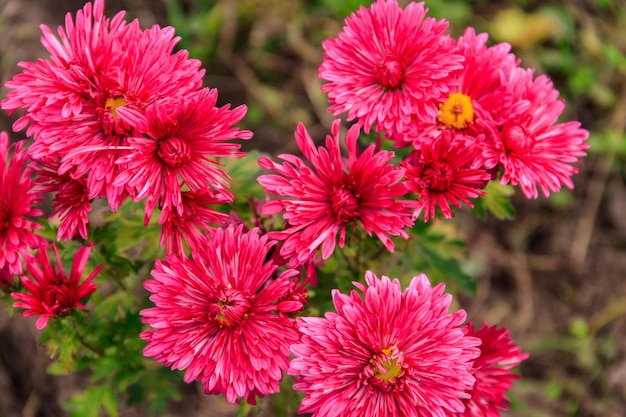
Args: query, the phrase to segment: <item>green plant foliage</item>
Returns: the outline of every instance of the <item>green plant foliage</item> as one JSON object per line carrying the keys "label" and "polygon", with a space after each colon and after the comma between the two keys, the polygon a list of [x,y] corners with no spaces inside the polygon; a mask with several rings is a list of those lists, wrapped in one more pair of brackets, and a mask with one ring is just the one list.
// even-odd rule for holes
{"label": "green plant foliage", "polygon": [[473,210],[477,217],[484,219],[488,212],[492,214],[497,218],[501,220],[512,220],[515,214],[515,209],[510,199],[514,192],[514,188],[510,185],[503,185],[495,181],[490,181],[485,188],[486,195],[478,197],[474,202],[475,206]]}

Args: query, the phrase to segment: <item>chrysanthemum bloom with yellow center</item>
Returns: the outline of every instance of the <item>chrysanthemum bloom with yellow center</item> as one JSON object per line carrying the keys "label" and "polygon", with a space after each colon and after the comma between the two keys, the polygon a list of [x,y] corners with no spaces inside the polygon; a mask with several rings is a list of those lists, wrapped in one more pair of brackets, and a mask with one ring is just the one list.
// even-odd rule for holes
{"label": "chrysanthemum bloom with yellow center", "polygon": [[324,318],[310,317],[296,318],[297,326],[302,335],[300,342],[291,346],[294,357],[288,371],[295,379],[294,388],[306,394],[299,408],[299,413],[313,413],[313,417],[443,417],[464,411],[463,401],[469,398],[467,392],[473,385],[472,367],[474,359],[479,355],[479,339],[466,335],[461,327],[466,317],[464,310],[448,313],[452,297],[443,293],[443,284],[432,288],[426,275],[415,276],[406,290],[402,291],[399,280],[386,277],[378,278],[369,270],[365,276],[366,285],[355,283],[361,294],[354,290],[347,296],[334,289],[332,295],[336,312],[325,313]]}
{"label": "chrysanthemum bloom with yellow center", "polygon": [[289,346],[299,340],[294,321],[287,315],[302,309],[302,299],[294,297],[295,284],[291,279],[299,273],[291,268],[274,277],[277,266],[266,259],[273,244],[266,235],[261,236],[258,229],[243,233],[243,226],[215,229],[203,245],[199,245],[188,259],[169,254],[164,261],[156,260],[151,279],[143,284],[151,294],[150,299],[156,306],[140,311],[144,322],[150,327],[140,335],[148,342],[143,355],[152,357],[173,369],[185,370],[184,381],[191,382],[200,378],[207,394],[223,394],[230,403],[243,399],[254,404],[256,395],[261,397],[278,391],[280,381],[289,364]]}
{"label": "chrysanthemum bloom with yellow center", "polygon": [[418,124],[409,129],[397,146],[412,144],[417,150],[423,143],[427,144],[441,135],[441,131],[450,131],[461,134],[459,138],[468,141],[468,145],[481,146],[484,140],[493,140],[494,132],[504,121],[527,108],[528,102],[520,99],[506,80],[507,76],[518,67],[518,60],[510,51],[510,45],[505,43],[487,46],[488,35],[484,33],[477,35],[473,28],[467,28],[463,36],[457,39],[454,52],[464,57],[463,66],[459,69],[452,71],[450,75],[457,83],[454,89],[441,100],[437,101],[438,111],[436,115],[421,117]]}
{"label": "chrysanthemum bloom with yellow center", "polygon": [[35,181],[31,177],[31,171],[25,148],[25,141],[10,145],[7,133],[3,131],[0,135],[0,270],[9,275],[21,274],[23,270],[22,262],[24,258],[33,260],[29,250],[35,249],[46,241],[33,232],[42,227],[31,218],[43,215],[41,210],[34,208],[41,200],[41,190],[37,189]]}
{"label": "chrysanthemum bloom with yellow center", "polygon": [[81,277],[86,267],[93,244],[88,245],[79,248],[74,258],[69,277],[64,272],[62,262],[55,244],[51,244],[55,255],[58,271],[52,266],[49,258],[47,246],[40,246],[36,262],[32,262],[27,265],[27,270],[32,279],[24,275],[20,279],[27,292],[23,293],[14,292],[10,295],[17,301],[12,305],[16,308],[27,309],[23,313],[24,317],[39,315],[36,324],[37,330],[46,327],[50,318],[67,315],[77,308],[84,310],[85,306],[80,301],[94,292],[97,286],[92,281],[104,266],[97,266],[88,277],[81,281]]}
{"label": "chrysanthemum bloom with yellow center", "polygon": [[405,227],[414,225],[410,217],[415,202],[401,199],[408,191],[402,182],[404,170],[389,163],[395,154],[385,151],[375,152],[374,146],[370,146],[359,155],[357,148],[357,142],[360,130],[357,125],[350,127],[345,139],[349,158],[342,158],[339,140],[340,120],[336,120],[331,127],[331,136],[326,137],[325,147],[316,148],[304,125],[299,124],[295,134],[296,141],[305,158],[309,160],[312,167],[307,166],[303,160],[293,155],[278,155],[286,163],[278,164],[267,158],[260,158],[259,163],[262,168],[273,170],[276,174],[259,176],[258,180],[268,194],[277,195],[284,198],[270,200],[262,206],[261,213],[271,215],[280,213],[287,222],[284,230],[268,233],[271,238],[285,241],[281,248],[281,256],[291,259],[290,265],[294,267],[304,264],[321,246],[322,258],[327,259],[334,251],[338,237],[339,248],[344,246],[347,228],[361,226],[370,235],[375,234],[389,251],[393,252],[395,246],[389,236],[401,236],[408,239]]}
{"label": "chrysanthemum bloom with yellow center", "polygon": [[104,0],[94,0],[78,11],[74,20],[68,13],[64,28],[60,28],[58,37],[46,26],[42,25],[42,42],[50,54],[50,59],[22,63],[23,71],[5,84],[11,90],[1,104],[4,110],[25,109],[25,115],[14,124],[15,131],[28,127],[27,134],[33,136],[34,142],[29,151],[34,159],[57,158],[61,160],[60,175],[71,172],[74,177],[85,176],[90,199],[106,197],[112,210],[116,210],[128,195],[125,185],[114,185],[113,181],[124,167],[115,161],[128,152],[127,138],[134,133],[134,127],[119,119],[119,109],[125,107],[139,110],[164,97],[183,95],[201,89],[204,71],[200,69],[200,60],[189,59],[186,50],[174,51],[177,40],[172,27],[162,28],[156,25],[146,30],[141,29],[137,20],[127,23],[122,11],[110,19],[104,16]]}
{"label": "chrysanthemum bloom with yellow center", "polygon": [[408,130],[420,119],[437,117],[437,103],[445,100],[447,94],[454,91],[457,82],[450,73],[461,68],[463,57],[454,50],[455,46],[452,38],[445,33],[449,24],[445,21],[426,17],[427,10],[422,3],[409,3],[403,10],[395,0],[378,0],[368,8],[363,7],[346,19],[345,26],[336,38],[327,39],[322,44],[324,51],[323,61],[318,71],[320,78],[329,81],[321,87],[327,93],[331,105],[329,109],[336,115],[348,111],[348,120],[356,119],[367,133],[373,126],[376,131],[384,131],[387,138],[400,143]]}

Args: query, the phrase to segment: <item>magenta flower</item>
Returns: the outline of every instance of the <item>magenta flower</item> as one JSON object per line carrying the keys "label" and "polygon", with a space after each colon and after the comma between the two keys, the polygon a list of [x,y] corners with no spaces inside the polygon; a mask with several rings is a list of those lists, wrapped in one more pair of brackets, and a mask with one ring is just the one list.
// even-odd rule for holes
{"label": "magenta flower", "polygon": [[165,261],[156,260],[151,279],[144,284],[156,306],[142,311],[143,321],[151,327],[140,335],[148,344],[144,350],[144,355],[153,357],[172,369],[186,370],[184,379],[187,383],[201,378],[206,394],[224,394],[230,403],[243,399],[255,403],[255,396],[261,397],[278,391],[282,373],[289,365],[289,346],[298,340],[295,322],[285,314],[302,309],[302,304],[293,297],[294,283],[290,278],[298,274],[294,269],[286,270],[274,278],[277,267],[270,261],[264,262],[273,244],[266,236],[260,236],[257,228],[243,234],[243,226],[224,229],[215,229],[203,246],[199,246],[190,259],[169,255]]}
{"label": "magenta flower", "polygon": [[558,119],[565,107],[564,101],[558,98],[559,93],[553,86],[552,82],[543,74],[533,80],[533,70],[519,68],[510,75],[509,82],[520,90],[519,94],[520,100],[528,100],[530,104],[524,111],[508,119],[499,130],[499,134],[494,143],[484,151],[487,168],[503,166],[502,184],[520,185],[526,198],[538,198],[538,187],[547,198],[551,192],[560,191],[562,184],[571,189],[575,188],[571,178],[579,169],[575,166],[585,154],[589,146],[586,142],[590,132],[581,128],[579,122],[558,123]]}
{"label": "magenta flower", "polygon": [[332,296],[337,313],[327,312],[324,318],[308,317],[295,319],[302,336],[300,343],[292,346],[293,359],[288,371],[295,379],[294,389],[304,392],[305,396],[299,408],[299,413],[313,413],[313,417],[355,417],[359,416],[420,417],[442,417],[464,410],[463,400],[470,397],[466,392],[473,386],[472,363],[479,354],[479,339],[465,335],[461,327],[467,315],[464,310],[448,313],[452,297],[443,294],[444,284],[432,288],[427,277],[422,274],[413,278],[408,288],[403,292],[399,280],[383,276],[380,280],[369,270],[365,275],[366,285],[354,283],[363,295],[354,290],[347,296],[334,289]]}
{"label": "magenta flower", "polygon": [[458,414],[458,417],[500,417],[500,410],[507,409],[508,400],[505,395],[519,375],[510,372],[515,368],[519,366],[522,361],[528,358],[528,354],[522,352],[520,347],[511,339],[509,331],[505,328],[498,329],[494,326],[489,326],[485,322],[480,330],[475,330],[473,324],[469,323],[465,326],[466,335],[479,338],[482,342],[480,349],[482,354],[475,360],[473,374],[476,379],[474,386],[470,392],[471,398],[465,400],[465,412]]}
{"label": "magenta flower", "polygon": [[87,239],[88,214],[91,210],[91,201],[88,196],[89,192],[85,177],[73,178],[72,173],[58,174],[60,162],[57,158],[53,160],[40,160],[33,170],[38,174],[36,180],[42,192],[53,193],[53,205],[54,211],[48,218],[59,217],[60,223],[56,239],[66,241],[74,238],[78,235],[83,239]]}
{"label": "magenta flower", "polygon": [[471,140],[464,141],[461,137],[450,132],[443,132],[439,138],[428,144],[424,144],[419,151],[414,151],[402,164],[406,169],[406,185],[412,191],[420,195],[417,205],[413,214],[413,219],[417,219],[423,211],[425,222],[435,218],[437,206],[446,218],[452,218],[453,214],[450,205],[461,207],[462,203],[473,208],[473,203],[469,200],[485,194],[481,189],[491,177],[484,169],[475,169],[470,167],[480,155],[479,149],[467,144]]}
{"label": "magenta flower", "polygon": [[184,241],[192,251],[196,251],[204,241],[204,236],[203,232],[218,224],[222,223],[228,218],[227,214],[219,212],[209,206],[228,203],[232,201],[232,196],[229,194],[212,192],[208,189],[193,191],[182,191],[181,196],[182,213],[180,215],[177,210],[172,208],[164,208],[159,218],[159,223],[162,227],[160,245],[165,247],[166,253],[172,253],[182,257],[186,255]]}
{"label": "magenta flower", "polygon": [[438,110],[437,114],[422,118],[417,128],[413,131],[407,131],[403,138],[405,144],[412,143],[418,150],[422,143],[429,143],[441,134],[441,130],[449,130],[472,138],[475,146],[479,146],[483,140],[493,140],[494,131],[508,119],[528,108],[528,101],[521,100],[506,80],[518,66],[518,60],[510,51],[510,44],[502,43],[487,47],[488,36],[484,33],[477,35],[473,28],[467,28],[463,36],[459,38],[456,44],[455,52],[464,56],[463,67],[454,71],[449,75],[457,80],[458,85],[437,104]]}
{"label": "magenta flower", "polygon": [[141,30],[136,20],[128,24],[123,20],[124,12],[119,13],[111,19],[104,17],[104,1],[96,0],[77,12],[75,22],[68,13],[65,26],[59,30],[59,40],[47,26],[42,26],[42,42],[50,54],[50,59],[20,64],[25,70],[5,84],[10,90],[1,107],[11,112],[22,107],[27,113],[15,123],[14,129],[19,130],[29,126],[26,134],[34,136],[34,142],[29,151],[34,159],[62,158],[60,175],[72,171],[75,178],[86,175],[89,198],[106,197],[112,210],[116,210],[128,195],[125,185],[114,185],[113,181],[124,167],[115,163],[119,157],[128,152],[127,138],[135,133],[134,127],[120,120],[117,109],[124,107],[139,110],[164,97],[183,95],[201,88],[204,71],[200,69],[200,61],[188,59],[187,51],[173,52],[178,38],[174,37],[174,29],[155,26],[146,30]]}
{"label": "magenta flower", "polygon": [[248,139],[252,137],[252,132],[245,130],[240,130],[233,126],[245,116],[246,105],[239,106],[231,110],[229,106],[215,107],[217,99],[217,89],[204,89],[186,96],[160,100],[148,107],[144,113],[127,109],[117,109],[122,119],[136,127],[141,136],[135,135],[127,140],[133,150],[116,162],[126,167],[115,180],[114,184],[118,186],[126,185],[135,201],[147,198],[145,212],[147,222],[157,204],[161,207],[177,211],[180,216],[183,211],[181,192],[182,185],[193,191],[201,190],[209,187],[227,193],[222,189],[229,186],[227,180],[231,178],[220,169],[216,158],[242,156],[242,152],[236,152],[242,144],[228,142],[235,139]]}
{"label": "magenta flower", "polygon": [[330,82],[322,86],[331,104],[329,110],[336,115],[348,111],[348,120],[358,119],[358,123],[368,132],[374,124],[376,131],[384,131],[388,139],[401,141],[407,130],[424,117],[437,115],[437,103],[445,100],[447,94],[454,90],[457,80],[450,76],[451,72],[461,68],[463,57],[455,52],[453,39],[444,33],[449,25],[446,21],[425,17],[427,12],[423,3],[409,3],[403,10],[395,0],[378,0],[368,8],[362,7],[345,20],[345,26],[336,38],[327,39],[322,44],[325,54],[319,70],[319,77]]}
{"label": "magenta flower", "polygon": [[9,145],[8,135],[4,131],[0,133],[0,269],[10,274],[21,274],[23,270],[22,258],[30,259],[29,249],[34,249],[46,241],[43,238],[35,234],[34,230],[41,229],[40,225],[28,218],[43,215],[41,210],[34,208],[37,203],[41,201],[40,191],[36,189],[34,180],[30,176],[31,170],[24,147],[26,141],[20,141],[15,144]]}
{"label": "magenta flower", "polygon": [[270,215],[281,213],[287,222],[286,230],[268,233],[272,239],[285,240],[280,253],[286,258],[291,258],[291,266],[303,265],[321,245],[323,259],[327,259],[333,252],[339,234],[339,248],[344,246],[347,226],[360,223],[369,235],[375,234],[392,253],[395,247],[389,235],[409,238],[403,228],[413,225],[410,216],[414,202],[398,199],[408,193],[401,181],[404,174],[404,169],[394,167],[390,162],[394,154],[386,151],[376,152],[373,145],[369,147],[358,156],[357,149],[359,126],[354,126],[349,129],[345,139],[349,157],[345,161],[341,155],[339,139],[340,120],[335,120],[331,129],[332,136],[326,136],[326,147],[316,148],[303,124],[299,124],[295,133],[295,139],[304,156],[311,162],[313,169],[309,168],[302,159],[292,155],[278,155],[286,162],[282,165],[273,162],[267,158],[259,158],[260,167],[275,171],[277,175],[262,175],[257,178],[266,192],[287,198],[267,201],[260,212]]}
{"label": "magenta flower", "polygon": [[93,243],[79,248],[73,260],[69,278],[65,274],[59,254],[54,242],[52,248],[55,254],[58,272],[49,261],[47,246],[40,246],[36,262],[32,262],[27,265],[27,270],[33,280],[24,275],[20,279],[27,292],[23,293],[14,292],[10,295],[17,300],[13,307],[27,309],[23,313],[24,317],[39,315],[36,324],[37,330],[45,328],[50,318],[67,315],[77,308],[85,310],[85,306],[80,301],[94,292],[97,286],[91,281],[99,273],[103,266],[99,264],[86,279],[81,282],[81,278],[88,260]]}

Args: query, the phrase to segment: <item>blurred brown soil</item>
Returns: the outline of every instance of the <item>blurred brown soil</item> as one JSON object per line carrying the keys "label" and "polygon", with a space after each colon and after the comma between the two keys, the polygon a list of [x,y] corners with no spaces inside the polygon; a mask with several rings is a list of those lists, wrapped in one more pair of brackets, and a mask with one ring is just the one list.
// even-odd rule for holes
{"label": "blurred brown soil", "polygon": [[[516,339],[532,356],[521,369],[524,378],[517,383],[511,395],[521,404],[519,409],[502,414],[515,417],[530,416],[625,417],[626,410],[626,189],[623,176],[608,169],[612,156],[586,157],[580,173],[574,179],[576,186],[571,204],[559,208],[543,198],[531,201],[516,196],[517,215],[514,221],[478,221],[469,213],[460,213],[455,221],[469,242],[470,252],[480,272],[477,297],[461,297],[460,305],[468,310],[471,320],[478,323],[483,320],[508,326]],[[245,59],[237,56],[228,57],[233,72],[207,75],[207,85],[219,87],[221,100],[237,103],[254,101],[277,118],[283,111],[285,120],[256,128],[253,147],[272,152],[294,149],[290,141],[297,120],[304,120],[315,138],[321,138],[332,120],[321,101],[315,69],[320,52],[292,39],[290,45],[296,52],[280,61],[291,74],[281,87],[288,98],[272,107]],[[81,374],[63,377],[46,375],[45,368],[51,361],[38,344],[34,321],[8,315],[0,307],[0,417],[58,417],[67,415],[59,404],[83,388],[89,376]],[[39,40],[38,25],[43,22],[53,27],[63,23],[64,13],[82,8],[83,0],[0,0],[0,75],[3,83],[18,71],[17,62],[46,56]],[[187,386],[184,402],[173,404],[169,416],[234,416],[237,408],[218,398],[205,396],[198,385]],[[162,1],[138,0],[107,0],[108,16],[126,8],[146,26],[156,23],[167,25],[166,9]],[[9,131],[14,118],[0,111],[0,130]],[[577,110],[584,123],[592,123],[593,109]],[[586,326],[588,336],[573,337],[580,322]],[[282,24],[265,15],[264,28]],[[140,416],[139,410],[123,410],[122,416]],[[626,121],[626,109],[618,111]],[[13,139],[21,139],[20,134],[12,134]]]}

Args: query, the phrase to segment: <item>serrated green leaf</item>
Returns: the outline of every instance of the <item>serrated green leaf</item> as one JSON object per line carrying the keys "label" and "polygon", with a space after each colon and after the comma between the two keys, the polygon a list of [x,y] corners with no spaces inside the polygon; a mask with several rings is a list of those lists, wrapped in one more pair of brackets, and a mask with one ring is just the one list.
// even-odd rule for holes
{"label": "serrated green leaf", "polygon": [[490,181],[485,189],[486,195],[478,198],[478,199],[485,209],[492,213],[497,218],[501,220],[509,220],[514,218],[515,213],[515,209],[509,198],[514,194],[514,188],[510,185],[503,185],[495,181]]}
{"label": "serrated green leaf", "polygon": [[118,417],[119,413],[118,400],[114,392],[110,386],[102,385],[89,387],[81,394],[76,395],[69,400],[64,404],[64,408],[71,411],[70,417],[99,417],[101,409],[104,409],[107,414],[111,417]]}

